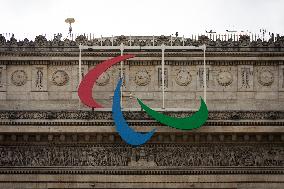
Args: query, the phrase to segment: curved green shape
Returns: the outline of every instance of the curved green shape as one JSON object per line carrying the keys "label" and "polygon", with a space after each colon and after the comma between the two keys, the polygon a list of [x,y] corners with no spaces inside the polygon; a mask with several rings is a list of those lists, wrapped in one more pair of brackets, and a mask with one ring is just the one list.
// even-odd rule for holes
{"label": "curved green shape", "polygon": [[191,116],[183,118],[177,118],[168,116],[158,112],[150,108],[144,104],[141,100],[137,98],[137,100],[143,110],[145,110],[147,114],[161,123],[165,124],[166,125],[177,129],[186,130],[196,129],[200,127],[207,121],[208,117],[208,111],[207,106],[203,99],[200,96],[201,104],[199,110]]}

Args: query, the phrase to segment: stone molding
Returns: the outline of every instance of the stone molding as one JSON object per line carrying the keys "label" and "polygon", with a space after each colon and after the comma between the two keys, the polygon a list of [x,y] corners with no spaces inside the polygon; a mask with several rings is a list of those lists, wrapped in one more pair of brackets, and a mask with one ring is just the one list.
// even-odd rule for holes
{"label": "stone molding", "polygon": [[[81,110],[75,111],[77,110],[71,111],[58,111],[54,110],[50,111],[38,110],[40,111],[25,110],[27,111],[0,110],[0,116],[1,122],[8,119],[12,120],[16,119],[20,119],[24,122],[25,119],[31,119],[38,120],[47,119],[48,121],[57,119],[62,120],[66,119],[87,120],[112,120],[112,115],[111,111],[85,111]],[[209,111],[209,120],[233,120],[237,121],[244,120],[248,120],[247,124],[251,123],[249,120],[254,120],[260,122],[269,120],[273,120],[275,122],[282,122],[284,118],[284,111],[234,111],[228,110],[230,111]],[[145,112],[141,111],[123,111],[124,115],[127,120],[152,120]],[[180,117],[184,117],[192,115],[195,112],[191,111],[164,111],[163,113],[170,116]],[[238,122],[239,125],[243,123]],[[275,120],[280,120],[276,121]]]}

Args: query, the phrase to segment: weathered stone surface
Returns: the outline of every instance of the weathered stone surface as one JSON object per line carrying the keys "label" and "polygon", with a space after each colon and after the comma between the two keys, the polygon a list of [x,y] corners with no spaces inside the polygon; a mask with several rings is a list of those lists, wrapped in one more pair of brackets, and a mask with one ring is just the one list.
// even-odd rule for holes
{"label": "weathered stone surface", "polygon": [[[262,41],[258,39],[250,40],[249,36],[239,36],[235,39],[213,40],[205,36],[199,36],[197,40],[176,38],[172,42],[168,36],[154,37],[154,47],[163,44],[176,46],[181,45],[207,45],[206,62],[207,103],[209,111],[209,120],[202,128],[192,131],[182,131],[167,127],[153,120],[142,111],[136,101],[136,97],[140,98],[148,105],[170,116],[185,117],[193,114],[200,106],[199,97],[203,97],[204,82],[203,53],[196,51],[165,51],[165,109],[161,109],[162,103],[161,51],[124,51],[137,57],[124,61],[123,70],[122,104],[124,116],[132,128],[139,132],[143,132],[156,128],[158,129],[148,144],[136,148],[126,145],[115,131],[111,110],[113,93],[120,75],[120,65],[113,66],[98,79],[93,90],[93,97],[106,108],[92,111],[80,102],[77,93],[79,74],[83,76],[103,60],[120,55],[119,51],[98,51],[82,50],[82,74],[78,69],[79,43],[86,45],[119,46],[122,42],[126,45],[130,45],[130,38],[125,36],[110,38],[88,40],[86,36],[78,36],[74,41],[66,39],[63,42],[59,34],[51,42],[43,36],[37,36],[35,40],[17,41],[14,37],[7,39],[0,35],[0,188],[14,189],[21,188],[147,188],[283,188],[284,160],[284,112],[284,45],[283,36],[278,36],[268,41]],[[152,37],[132,37],[131,44],[139,46],[153,45]]]}

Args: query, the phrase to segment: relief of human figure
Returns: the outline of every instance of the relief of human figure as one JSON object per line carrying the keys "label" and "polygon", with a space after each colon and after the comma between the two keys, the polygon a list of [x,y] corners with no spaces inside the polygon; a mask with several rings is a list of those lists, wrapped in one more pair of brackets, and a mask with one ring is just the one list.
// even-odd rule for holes
{"label": "relief of human figure", "polygon": [[37,68],[37,74],[36,83],[36,87],[41,89],[43,86],[42,84],[43,80],[43,73],[42,68]]}

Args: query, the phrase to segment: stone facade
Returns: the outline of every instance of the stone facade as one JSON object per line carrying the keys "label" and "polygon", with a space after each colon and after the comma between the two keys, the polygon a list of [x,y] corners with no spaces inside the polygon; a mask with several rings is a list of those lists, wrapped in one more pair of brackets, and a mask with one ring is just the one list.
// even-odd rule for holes
{"label": "stone facade", "polygon": [[[236,40],[211,40],[205,36],[200,36],[198,40],[174,38],[171,42],[169,36],[150,37],[120,37],[88,40],[85,36],[79,36],[73,41],[55,36],[54,40],[49,41],[43,36],[37,36],[34,41],[27,40],[19,41],[13,37],[8,40],[0,36],[0,188],[14,189],[19,188],[122,188],[279,188],[283,188],[284,172],[284,42],[283,36],[277,36],[275,40],[263,41],[259,40],[251,41],[248,36],[242,36]],[[93,111],[80,103],[77,94],[79,44],[109,46],[118,46],[122,44],[139,46],[164,44],[178,46],[207,44],[206,63],[207,103],[209,111],[209,120],[202,128],[192,131],[182,131],[169,128],[156,122],[141,111],[134,97],[138,97],[152,108],[160,108],[162,104],[161,80],[161,52],[152,50],[146,51],[127,51],[123,53],[136,54],[135,58],[125,61],[123,69],[124,81],[122,97],[124,114],[129,124],[137,131],[148,131],[157,127],[157,132],[147,144],[136,148],[126,145],[115,131],[111,113],[112,96],[120,74],[120,65],[113,66],[98,79],[94,88],[94,98],[106,108]],[[182,117],[190,115],[199,107],[199,96],[203,96],[203,53],[198,51],[165,51],[165,103],[166,109],[161,111],[171,116]],[[82,52],[82,72],[83,76],[98,63],[111,57],[118,56],[120,52],[106,50],[98,51],[89,49]]]}

